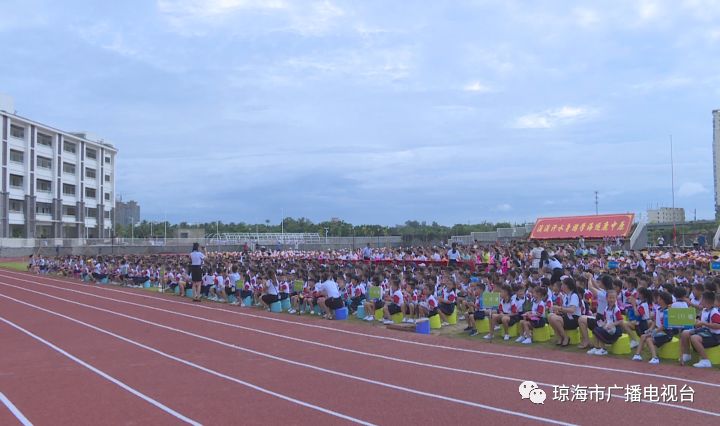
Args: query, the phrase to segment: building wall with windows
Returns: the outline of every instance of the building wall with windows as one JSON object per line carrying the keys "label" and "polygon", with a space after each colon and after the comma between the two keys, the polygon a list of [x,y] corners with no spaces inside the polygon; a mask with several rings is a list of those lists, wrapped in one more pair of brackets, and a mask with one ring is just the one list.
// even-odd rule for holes
{"label": "building wall with windows", "polygon": [[139,223],[141,220],[140,212],[140,208],[139,204],[135,201],[130,200],[126,202],[120,201],[116,201],[115,214],[115,220],[116,224],[123,226],[128,226]]}
{"label": "building wall with windows", "polygon": [[2,171],[0,178],[0,237],[37,238],[99,238],[111,236],[113,225],[113,211],[115,204],[115,166],[117,150],[110,144],[98,139],[91,140],[87,134],[66,132],[17,115],[12,111],[5,111],[0,103],[0,124]]}
{"label": "building wall with windows", "polygon": [[713,158],[714,184],[715,204],[716,220],[720,220],[720,109],[712,111],[713,117]]}
{"label": "building wall with windows", "polygon": [[663,207],[656,209],[651,209],[647,210],[648,223],[652,224],[673,223],[685,223],[685,213],[684,208],[673,208]]}

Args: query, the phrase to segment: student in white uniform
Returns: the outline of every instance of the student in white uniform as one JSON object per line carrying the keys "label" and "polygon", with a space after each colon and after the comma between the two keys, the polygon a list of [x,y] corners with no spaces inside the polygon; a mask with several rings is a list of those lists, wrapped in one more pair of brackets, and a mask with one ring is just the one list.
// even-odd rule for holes
{"label": "student in white uniform", "polygon": [[319,291],[320,295],[319,295],[317,303],[325,313],[325,319],[332,319],[334,310],[342,308],[344,306],[338,286],[338,285],[329,272],[323,272],[321,278],[323,282],[320,284]]}
{"label": "student in white uniform", "polygon": [[193,301],[198,302],[200,301],[200,291],[202,279],[202,267],[205,257],[205,256],[200,250],[199,243],[195,242],[193,245],[192,251],[189,256],[191,261],[190,271],[192,283]]}

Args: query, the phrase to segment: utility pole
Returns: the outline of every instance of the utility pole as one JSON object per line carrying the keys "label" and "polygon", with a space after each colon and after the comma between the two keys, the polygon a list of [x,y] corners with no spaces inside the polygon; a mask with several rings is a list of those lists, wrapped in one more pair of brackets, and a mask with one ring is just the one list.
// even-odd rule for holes
{"label": "utility pole", "polygon": [[670,149],[671,171],[671,186],[672,198],[672,202],[673,234],[673,245],[677,245],[677,231],[676,227],[675,206],[674,181],[674,167],[673,148],[673,144],[672,135],[670,135]]}
{"label": "utility pole", "polygon": [[598,197],[599,191],[595,190],[597,191],[594,191],[595,197],[595,203],[596,215],[600,214],[599,213],[599,201]]}

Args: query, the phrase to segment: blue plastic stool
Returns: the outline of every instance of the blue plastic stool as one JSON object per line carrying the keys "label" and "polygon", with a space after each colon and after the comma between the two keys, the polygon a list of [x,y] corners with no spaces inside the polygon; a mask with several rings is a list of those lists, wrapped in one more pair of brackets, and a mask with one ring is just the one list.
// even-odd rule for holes
{"label": "blue plastic stool", "polygon": [[185,296],[191,298],[193,297],[193,292],[192,288],[187,288],[185,292]]}
{"label": "blue plastic stool", "polygon": [[420,334],[430,334],[430,324],[429,320],[424,318],[425,319],[420,319],[416,321],[416,329],[415,331]]}
{"label": "blue plastic stool", "polygon": [[174,293],[175,295],[179,295],[180,291],[180,287],[179,285],[174,288]]}
{"label": "blue plastic stool", "polygon": [[252,296],[245,297],[242,301],[243,306],[250,307],[252,307],[253,301]]}
{"label": "blue plastic stool", "polygon": [[289,296],[288,298],[281,300],[281,305],[282,311],[287,311],[291,308],[291,304]]}
{"label": "blue plastic stool", "polygon": [[279,313],[282,312],[282,305],[280,301],[273,302],[275,303],[270,304],[270,308],[271,312],[275,313]]}
{"label": "blue plastic stool", "polygon": [[102,284],[107,284],[109,283],[109,279],[106,277],[100,280],[101,285]]}
{"label": "blue plastic stool", "polygon": [[336,309],[334,312],[334,318],[337,320],[346,320],[348,317],[348,312],[349,312],[347,307],[343,307],[343,308]]}
{"label": "blue plastic stool", "polygon": [[314,308],[314,313],[318,315],[323,315],[324,313],[320,307],[319,305],[315,305]]}
{"label": "blue plastic stool", "polygon": [[358,308],[356,312],[356,317],[362,319],[366,317],[366,315],[364,305],[361,304]]}
{"label": "blue plastic stool", "polygon": [[144,283],[144,288],[150,288],[151,286],[151,284],[149,280]]}
{"label": "blue plastic stool", "polygon": [[231,303],[235,303],[237,299],[236,299],[235,295],[231,294],[232,295],[228,295],[228,302]]}

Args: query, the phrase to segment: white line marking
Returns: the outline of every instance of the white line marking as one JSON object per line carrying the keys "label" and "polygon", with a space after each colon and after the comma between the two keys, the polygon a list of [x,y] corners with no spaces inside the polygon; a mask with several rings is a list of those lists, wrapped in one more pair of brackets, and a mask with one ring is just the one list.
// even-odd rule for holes
{"label": "white line marking", "polygon": [[[521,383],[529,379],[520,379],[472,370],[468,370],[396,358],[378,354],[369,353],[301,339],[229,323],[172,311],[128,301],[120,300],[75,290],[45,284],[35,283],[38,285],[84,295],[91,297],[148,309],[206,322],[268,335],[274,337],[341,351],[386,360],[429,368],[433,368],[458,373],[469,374],[507,381]],[[642,402],[709,415],[720,417],[720,413],[657,401],[641,400]],[[37,291],[8,284],[0,281],[0,285],[7,286],[49,297],[58,298]],[[537,384],[550,388],[558,385],[536,381]],[[625,396],[617,395],[611,395],[615,398],[625,400]],[[71,303],[79,303],[84,306],[88,306],[72,300]],[[93,309],[103,309],[94,306]],[[57,298],[64,301],[67,299]]]}
{"label": "white line marking", "polygon": [[[293,365],[306,368],[341,377],[404,392],[458,404],[500,413],[553,424],[564,425],[571,425],[568,423],[554,420],[477,403],[403,387],[358,376],[335,371],[312,365],[249,349],[215,339],[138,318],[117,312],[54,296],[16,287],[20,289],[36,293],[40,295],[111,314],[160,328],[172,331],[240,351]],[[169,357],[172,356],[101,328],[71,317],[1,294],[0,297],[8,299],[61,317],[112,336],[117,338]],[[212,371],[198,365],[198,367],[208,372]],[[14,286],[2,283],[2,285],[14,287]]]}
{"label": "white line marking", "polygon": [[23,414],[1,391],[0,393],[0,400],[9,410],[17,419],[22,425],[27,426],[34,426]]}
{"label": "white line marking", "polygon": [[[557,365],[568,367],[582,368],[602,371],[604,374],[609,372],[607,367],[596,366],[562,361],[551,360],[515,355],[461,348],[420,342],[391,337],[362,333],[330,327],[310,324],[278,318],[252,314],[226,309],[222,309],[196,304],[185,303],[170,299],[114,289],[103,286],[89,286],[85,284],[76,283],[69,280],[64,280],[43,276],[44,279],[85,288],[90,288],[119,293],[135,297],[160,301],[167,303],[183,305],[184,306],[222,312],[234,315],[243,316],[293,325],[326,330],[351,335],[395,342],[436,349],[447,350],[512,359],[516,359],[528,362],[533,362]],[[624,369],[612,368],[611,372],[678,381],[711,387],[720,388],[720,384],[673,376],[641,372]],[[0,275],[12,279],[35,284],[46,285],[7,274],[8,271],[1,271]],[[11,273],[28,277],[28,273]],[[50,286],[59,289],[63,287]]]}
{"label": "white line marking", "polygon": [[105,379],[111,382],[130,393],[144,400],[165,412],[186,423],[196,426],[200,426],[202,424],[183,415],[152,398],[146,395],[102,371],[71,354],[50,342],[44,339],[3,317],[0,317],[1,321],[42,343],[80,365],[86,368]]}

